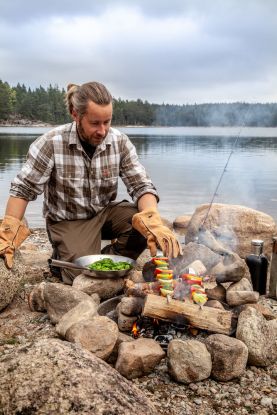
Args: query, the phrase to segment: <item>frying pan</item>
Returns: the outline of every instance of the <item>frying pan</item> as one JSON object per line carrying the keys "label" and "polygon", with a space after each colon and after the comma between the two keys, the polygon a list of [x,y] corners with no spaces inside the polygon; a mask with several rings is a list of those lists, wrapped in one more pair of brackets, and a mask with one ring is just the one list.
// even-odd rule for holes
{"label": "frying pan", "polygon": [[[135,260],[127,257],[115,255],[103,255],[89,255],[80,257],[76,259],[72,262],[63,261],[54,259],[49,259],[48,261],[49,265],[52,265],[61,268],[73,269],[80,270],[84,275],[100,279],[113,278],[115,279],[124,277],[128,274],[135,264]],[[109,271],[90,270],[87,266],[95,262],[107,258],[111,259],[115,262],[119,262],[123,261],[128,263],[131,265],[131,269]]]}

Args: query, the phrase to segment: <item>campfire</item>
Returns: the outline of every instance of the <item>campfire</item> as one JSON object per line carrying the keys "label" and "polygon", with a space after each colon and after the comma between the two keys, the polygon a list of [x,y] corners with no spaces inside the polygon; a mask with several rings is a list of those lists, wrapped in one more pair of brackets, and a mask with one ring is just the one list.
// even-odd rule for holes
{"label": "campfire", "polygon": [[[173,301],[174,306],[175,301],[198,306],[202,309],[203,305],[207,302],[208,298],[205,292],[204,283],[210,279],[206,276],[199,275],[199,271],[206,271],[203,265],[200,261],[196,261],[177,276],[169,263],[168,257],[154,257],[146,267],[150,282],[134,284],[127,280],[127,286],[130,293],[145,295],[149,295],[146,301],[151,298],[151,294],[166,299],[165,305],[169,305]],[[133,324],[131,332],[132,337],[136,339],[140,337],[151,338],[157,341],[165,351],[170,341],[176,338],[180,338],[185,332],[189,334],[195,335],[199,332],[197,328],[188,323],[184,324],[185,318],[181,316],[171,322],[165,321],[171,318],[159,315],[156,317],[146,316],[144,307],[144,315],[140,315],[137,320]]]}
{"label": "campfire", "polygon": [[[196,336],[199,332],[199,330],[195,328],[185,324],[171,323],[156,319],[153,319],[148,317],[140,316],[136,322],[134,322],[131,332],[132,337],[135,339],[142,338],[140,337],[153,339],[160,344],[163,350],[167,351],[168,345],[173,339],[188,338],[191,336]],[[203,331],[203,336],[207,336]]]}
{"label": "campfire", "polygon": [[[206,274],[206,268],[198,259],[177,273],[166,257],[154,257],[144,266],[144,278],[149,281],[142,283],[135,283],[130,280],[126,281],[127,295],[138,297],[146,297],[143,309],[143,317],[149,317],[155,320],[161,321],[166,321],[176,324],[181,324],[195,332],[198,328],[224,334],[230,334],[232,330],[232,316],[230,312],[225,310],[213,309],[207,307],[203,308],[204,304],[209,300],[205,288],[205,284],[209,281],[210,277]],[[138,320],[132,330],[133,336],[140,337]],[[168,333],[157,333],[157,337]]]}

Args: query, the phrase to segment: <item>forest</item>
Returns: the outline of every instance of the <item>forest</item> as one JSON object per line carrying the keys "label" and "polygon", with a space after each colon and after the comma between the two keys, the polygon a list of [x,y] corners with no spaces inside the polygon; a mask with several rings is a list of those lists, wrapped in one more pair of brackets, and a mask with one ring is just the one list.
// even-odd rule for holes
{"label": "forest", "polygon": [[[141,99],[133,100],[126,100],[119,98],[114,98],[113,125],[154,126],[244,126],[277,127],[277,103],[249,103],[245,102],[225,103],[184,104],[180,105],[150,103]],[[64,102],[65,90],[51,84],[46,88],[40,86],[33,89],[19,83],[15,86],[11,86],[6,82],[0,80],[0,121],[10,120],[15,118],[46,122],[54,125],[66,123],[71,121]]]}

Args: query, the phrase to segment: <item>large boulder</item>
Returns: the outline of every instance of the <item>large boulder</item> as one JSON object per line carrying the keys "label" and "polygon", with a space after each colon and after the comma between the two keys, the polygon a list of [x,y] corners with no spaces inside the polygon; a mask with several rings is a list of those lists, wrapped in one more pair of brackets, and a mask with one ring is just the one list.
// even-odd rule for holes
{"label": "large boulder", "polygon": [[43,339],[31,345],[26,345],[11,354],[0,359],[0,412],[4,414],[35,414],[39,415],[80,414],[92,414],[96,415],[111,414],[138,415],[143,414],[156,415],[157,413],[154,407],[141,391],[124,378],[115,370],[91,353],[74,344],[56,339]]}
{"label": "large boulder", "polygon": [[270,257],[271,250],[272,236],[276,235],[277,231],[274,219],[270,216],[262,212],[243,206],[237,205],[217,204],[213,204],[205,221],[204,225],[202,225],[210,205],[206,204],[198,207],[195,211],[188,226],[186,237],[186,243],[195,241],[198,236],[201,227],[205,230],[209,230],[212,234],[226,249],[237,253],[240,257],[245,258],[251,251],[251,239],[260,239],[264,241],[264,252]]}
{"label": "large boulder", "polygon": [[14,260],[13,266],[11,270],[8,270],[5,265],[3,258],[0,258],[0,311],[10,304],[16,294],[20,288],[22,282],[24,278],[25,272],[26,272],[24,263],[21,255],[18,250],[15,255]]}

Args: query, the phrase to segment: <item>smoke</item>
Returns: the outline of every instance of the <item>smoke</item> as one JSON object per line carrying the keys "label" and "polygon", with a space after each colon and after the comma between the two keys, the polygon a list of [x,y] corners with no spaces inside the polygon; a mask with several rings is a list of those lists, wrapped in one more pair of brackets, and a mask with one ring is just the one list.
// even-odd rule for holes
{"label": "smoke", "polygon": [[237,126],[243,126],[256,127],[260,126],[267,127],[273,127],[277,126],[277,104],[273,103],[262,104],[260,103],[255,104],[243,103],[216,103],[218,104],[206,103],[208,104],[188,105],[179,106],[177,105],[163,105],[157,106],[155,114],[155,124],[163,126],[203,126],[207,127],[218,126],[222,127]]}

